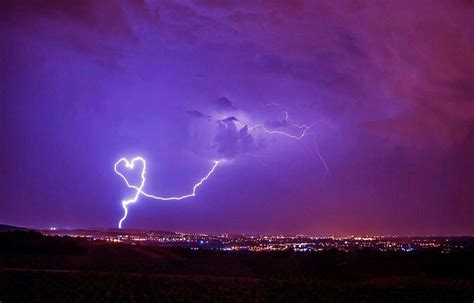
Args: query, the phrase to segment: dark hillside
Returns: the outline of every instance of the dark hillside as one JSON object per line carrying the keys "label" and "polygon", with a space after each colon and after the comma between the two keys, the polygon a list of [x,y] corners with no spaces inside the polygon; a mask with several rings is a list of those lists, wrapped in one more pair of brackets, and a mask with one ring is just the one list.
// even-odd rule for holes
{"label": "dark hillside", "polygon": [[314,253],[303,253],[290,251],[269,253],[239,252],[225,252],[206,250],[195,251],[176,248],[150,247],[110,243],[79,238],[44,236],[35,232],[15,231],[0,234],[0,298],[5,302],[41,301],[74,302],[113,302],[124,301],[141,302],[162,300],[171,302],[188,301],[265,301],[350,302],[354,301],[399,302],[405,301],[420,302],[469,302],[474,294],[474,256],[472,251],[444,254],[434,251],[403,253],[384,253],[366,250],[349,253],[334,250]]}

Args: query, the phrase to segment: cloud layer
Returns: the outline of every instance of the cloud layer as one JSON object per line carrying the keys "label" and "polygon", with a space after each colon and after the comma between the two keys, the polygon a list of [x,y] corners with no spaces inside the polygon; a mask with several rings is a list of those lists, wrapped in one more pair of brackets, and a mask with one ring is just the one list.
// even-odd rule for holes
{"label": "cloud layer", "polygon": [[[0,97],[1,101],[0,133],[4,142],[0,148],[2,180],[0,214],[1,221],[26,225],[95,226],[99,224],[113,225],[120,210],[120,180],[114,180],[110,165],[122,156],[144,155],[150,165],[150,184],[163,194],[180,192],[201,175],[214,158],[240,159],[216,174],[216,180],[189,204],[137,206],[136,217],[129,218],[132,225],[168,229],[212,231],[334,233],[468,233],[473,231],[472,208],[472,159],[474,124],[474,38],[473,3],[469,1],[385,1],[377,3],[361,1],[225,1],[81,1],[70,3],[52,0],[16,1],[0,1],[0,32],[4,41],[0,47]],[[249,126],[261,123],[276,129],[285,129],[289,123],[314,123],[319,150],[325,157],[332,172],[328,178],[316,154],[313,140],[297,142],[236,127],[236,120]],[[255,157],[237,157],[251,152]]]}

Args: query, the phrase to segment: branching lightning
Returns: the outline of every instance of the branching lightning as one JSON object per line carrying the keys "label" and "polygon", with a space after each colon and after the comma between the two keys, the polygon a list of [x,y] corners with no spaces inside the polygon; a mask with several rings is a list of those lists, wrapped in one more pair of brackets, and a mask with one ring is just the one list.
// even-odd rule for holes
{"label": "branching lightning", "polygon": [[[143,187],[145,186],[146,178],[145,179],[146,169],[146,162],[144,158],[140,157],[135,157],[130,161],[125,158],[120,158],[114,165],[114,169],[115,173],[121,177],[125,182],[128,187],[136,190],[135,195],[130,199],[122,201],[122,206],[124,210],[124,216],[120,220],[118,224],[118,228],[122,228],[122,224],[127,217],[128,213],[128,205],[137,202],[140,195],[157,200],[169,201],[170,200],[180,200],[192,197],[196,195],[196,191],[212,174],[215,170],[218,165],[219,165],[220,161],[216,160],[210,171],[198,182],[194,185],[191,193],[186,195],[169,197],[163,197],[150,194],[143,191]],[[140,162],[144,165],[143,166],[140,176],[141,180],[139,186],[132,185],[122,173],[118,169],[118,167],[122,162],[125,163],[125,167],[129,169],[134,169],[135,163]]]}
{"label": "branching lightning", "polygon": [[[283,131],[277,130],[273,130],[266,127],[265,124],[261,123],[257,124],[250,127],[247,126],[249,131],[252,131],[259,128],[262,129],[265,133],[272,134],[276,134],[281,135],[298,140],[299,140],[307,135],[312,134],[307,132],[312,128],[313,124],[309,125],[301,124],[303,125],[293,124],[288,125],[295,128],[301,129],[303,131],[298,135],[294,135]],[[244,124],[239,121],[235,121],[236,124],[241,128],[245,126]],[[289,116],[287,111],[285,111],[285,123],[288,123],[288,118]]]}
{"label": "branching lightning", "polygon": [[[274,135],[280,135],[288,137],[296,140],[300,140],[309,135],[313,135],[313,142],[314,140],[316,154],[319,159],[324,167],[326,171],[325,175],[329,175],[329,168],[325,160],[320,153],[318,144],[315,132],[312,130],[315,124],[306,125],[308,124],[301,124],[289,123],[289,115],[287,111],[284,111],[285,117],[284,121],[286,125],[295,128],[302,130],[299,135],[295,135],[284,131],[279,130],[275,130],[267,128],[264,123],[260,123],[249,127],[247,124],[248,131],[254,131],[255,129],[259,129],[263,130],[263,132]],[[241,128],[247,126],[241,122],[237,120],[235,123]],[[272,103],[268,104],[264,104],[263,107],[270,106],[280,106],[276,103]]]}
{"label": "branching lightning", "polygon": [[[193,187],[191,193],[180,196],[164,197],[146,193],[143,189],[146,182],[146,160],[139,156],[134,158],[130,161],[126,158],[119,159],[114,165],[114,172],[124,180],[127,187],[135,190],[135,194],[132,198],[122,201],[122,207],[124,210],[124,216],[119,220],[118,227],[121,228],[128,215],[128,205],[137,202],[140,195],[157,200],[167,201],[174,200],[181,200],[196,196],[196,191],[214,172],[217,166],[222,162],[218,160],[214,161],[214,164],[206,175],[197,182]],[[233,121],[237,126],[241,128],[247,127],[248,131],[254,131],[258,129],[262,130],[265,133],[272,135],[281,135],[296,140],[300,140],[310,135],[313,135],[316,152],[316,154],[326,169],[326,174],[329,174],[329,170],[326,162],[320,154],[315,132],[313,129],[314,124],[299,124],[289,123],[289,115],[287,111],[284,111],[285,116],[284,121],[284,126],[293,128],[299,130],[299,134],[295,134],[280,130],[273,129],[262,123],[257,124],[250,127],[238,120]],[[126,168],[131,170],[135,168],[136,163],[142,163],[142,169],[140,175],[140,181],[139,185],[132,185],[124,175],[119,171],[118,166],[124,162]],[[260,161],[256,155],[248,154],[249,155],[257,158],[263,166],[265,164]],[[263,105],[268,106],[272,105],[279,106],[275,103]]]}

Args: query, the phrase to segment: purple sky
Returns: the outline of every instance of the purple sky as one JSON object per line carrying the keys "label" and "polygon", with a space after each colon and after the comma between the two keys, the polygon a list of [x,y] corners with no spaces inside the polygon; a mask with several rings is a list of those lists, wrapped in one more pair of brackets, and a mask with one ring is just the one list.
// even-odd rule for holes
{"label": "purple sky", "polygon": [[[143,156],[148,162],[146,192],[164,196],[186,194],[209,169],[214,159],[227,159],[199,190],[197,197],[179,201],[158,201],[142,198],[132,206],[124,227],[199,232],[298,233],[321,235],[374,234],[474,234],[474,6],[472,1],[363,1],[264,1],[239,1],[222,3],[214,0],[184,1],[8,1],[0,1],[0,157],[0,222],[35,227],[115,227],[123,212],[120,201],[134,194],[113,171],[113,163],[121,157]],[[313,129],[320,153],[329,167],[329,175],[317,154],[312,135],[299,140],[238,128],[236,121],[250,126],[261,122],[275,130],[294,131],[286,123],[315,123]]]}

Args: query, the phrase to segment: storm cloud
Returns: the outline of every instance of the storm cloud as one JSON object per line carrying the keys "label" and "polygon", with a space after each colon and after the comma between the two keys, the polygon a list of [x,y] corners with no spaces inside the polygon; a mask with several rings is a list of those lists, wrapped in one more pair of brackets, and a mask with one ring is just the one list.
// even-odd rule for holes
{"label": "storm cloud", "polygon": [[[294,232],[316,234],[465,234],[474,231],[473,202],[474,68],[474,5],[472,1],[236,1],[86,1],[68,2],[52,0],[14,1],[0,1],[0,67],[0,115],[1,155],[0,221],[19,225],[88,227],[102,224],[113,226],[121,211],[122,185],[111,172],[111,165],[121,156],[143,155],[150,165],[149,186],[164,194],[184,191],[218,158],[234,159],[231,164],[223,165],[190,204],[142,204],[129,219],[130,226],[176,230],[231,232]],[[328,177],[315,153],[313,138],[298,141],[251,131],[250,126],[261,123],[280,130],[292,123],[313,124],[318,146],[332,172]],[[266,165],[238,156],[251,152]],[[262,106],[278,102],[279,108]],[[282,109],[289,112],[288,122]]]}

